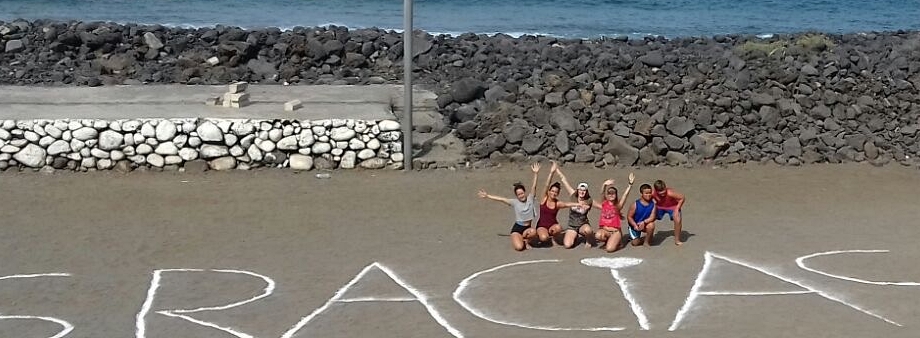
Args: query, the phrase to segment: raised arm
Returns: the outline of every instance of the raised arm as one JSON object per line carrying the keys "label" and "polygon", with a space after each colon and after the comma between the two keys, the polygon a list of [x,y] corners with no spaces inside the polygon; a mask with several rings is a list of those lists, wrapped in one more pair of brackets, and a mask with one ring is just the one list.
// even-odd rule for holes
{"label": "raised arm", "polygon": [[[556,162],[554,161],[553,160],[550,171],[546,179],[543,190],[542,191],[542,195],[541,204],[546,201],[543,200],[546,198],[546,193],[548,190],[553,177],[558,168]],[[536,191],[535,193],[534,191],[535,195],[536,197]]]}
{"label": "raised arm", "polygon": [[541,166],[539,162],[538,162],[531,164],[531,169],[533,173],[533,178],[530,193],[536,196],[535,191],[536,191],[538,176]]}
{"label": "raised arm", "polygon": [[598,209],[602,209],[603,207],[601,203],[596,200],[593,200],[592,203],[593,207]]}
{"label": "raised arm", "polygon": [[[605,200],[605,198],[608,187],[612,186],[615,184],[615,180],[611,179],[610,179],[603,181],[602,187],[600,192],[601,200]],[[596,200],[593,200],[593,206],[600,209],[603,208],[602,204]]]}
{"label": "raised arm", "polygon": [[628,185],[623,194],[621,194],[619,202],[617,207],[621,210],[625,204],[625,203],[633,185],[635,177],[634,173],[630,173],[628,179]]}
{"label": "raised arm", "polygon": [[568,195],[571,195],[575,193],[575,189],[571,186],[563,172],[562,172],[560,168],[559,169],[558,166],[556,171],[559,175],[564,187],[565,187]]}
{"label": "raised arm", "polygon": [[490,195],[483,189],[479,189],[478,196],[481,198],[501,202],[509,206],[513,206],[512,205],[508,199],[496,196]]}

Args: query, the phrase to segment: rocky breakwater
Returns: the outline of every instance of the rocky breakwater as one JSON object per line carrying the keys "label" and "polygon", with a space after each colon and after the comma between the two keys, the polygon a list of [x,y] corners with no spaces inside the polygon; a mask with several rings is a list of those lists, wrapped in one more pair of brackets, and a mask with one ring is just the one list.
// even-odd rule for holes
{"label": "rocky breakwater", "polygon": [[0,169],[34,168],[51,171],[58,169],[83,171],[115,169],[129,171],[138,168],[153,168],[167,170],[214,170],[245,169],[261,167],[287,167],[297,170],[317,170],[364,168],[368,169],[401,168],[403,159],[398,122],[388,120],[374,121],[336,119],[316,121],[280,120],[160,119],[141,120],[68,120],[0,121]]}
{"label": "rocky breakwater", "polygon": [[[458,37],[417,33],[413,53],[417,82],[436,90],[444,124],[467,145],[469,159],[485,163],[541,157],[599,165],[642,165],[710,163],[771,162],[793,165],[823,162],[869,162],[880,165],[894,161],[907,165],[919,165],[920,141],[920,32],[896,32],[835,35],[819,34],[778,35],[765,39],[735,34],[715,37],[573,40],[549,37],[463,34]],[[341,27],[247,30],[223,26],[195,29],[88,22],[18,21],[0,24],[0,83],[27,85],[90,85],[155,83],[224,84],[242,80],[256,83],[325,84],[397,83],[401,76],[402,45],[400,33],[375,29],[348,30]]]}
{"label": "rocky breakwater", "polygon": [[454,124],[458,136],[466,141],[472,157],[486,162],[523,159],[536,156],[597,165],[689,165],[703,163],[773,162],[785,165],[818,163],[865,162],[881,165],[895,161],[905,165],[920,166],[920,34],[903,32],[886,35],[879,34],[778,36],[770,39],[726,35],[709,39],[572,42],[545,38],[499,39],[486,43],[458,41],[458,49],[480,47],[514,50],[514,60],[502,60],[501,53],[491,55],[492,77],[470,77],[454,81],[442,93],[439,103]]}

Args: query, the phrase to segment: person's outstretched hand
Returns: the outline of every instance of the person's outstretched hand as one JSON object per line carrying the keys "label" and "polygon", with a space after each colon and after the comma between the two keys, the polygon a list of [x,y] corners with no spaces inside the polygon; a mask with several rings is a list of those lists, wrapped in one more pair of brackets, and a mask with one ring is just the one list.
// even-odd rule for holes
{"label": "person's outstretched hand", "polygon": [[478,194],[479,197],[482,198],[486,198],[488,194],[487,193],[484,189],[479,189]]}
{"label": "person's outstretched hand", "polygon": [[629,184],[633,184],[634,183],[635,177],[634,173],[631,172],[628,177],[628,182]]}
{"label": "person's outstretched hand", "polygon": [[533,173],[537,173],[540,171],[541,165],[539,162],[536,162],[531,165],[531,169]]}

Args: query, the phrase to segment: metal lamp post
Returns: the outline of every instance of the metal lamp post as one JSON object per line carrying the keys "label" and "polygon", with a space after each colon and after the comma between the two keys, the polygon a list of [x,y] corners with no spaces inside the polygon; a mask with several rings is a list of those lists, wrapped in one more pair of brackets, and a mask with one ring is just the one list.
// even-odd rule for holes
{"label": "metal lamp post", "polygon": [[413,51],[412,47],[413,17],[413,0],[404,0],[404,32],[403,36],[404,48],[404,92],[403,123],[402,122],[403,137],[404,171],[412,170],[413,157],[412,138],[413,123],[412,118],[412,67]]}

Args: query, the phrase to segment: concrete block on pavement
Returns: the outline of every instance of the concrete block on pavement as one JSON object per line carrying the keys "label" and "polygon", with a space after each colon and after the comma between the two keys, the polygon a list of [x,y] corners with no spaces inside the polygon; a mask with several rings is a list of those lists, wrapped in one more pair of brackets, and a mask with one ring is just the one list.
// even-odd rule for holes
{"label": "concrete block on pavement", "polygon": [[249,83],[245,82],[238,82],[229,85],[229,90],[228,92],[233,94],[240,93],[244,92],[247,88]]}
{"label": "concrete block on pavement", "polygon": [[286,102],[284,105],[284,110],[290,112],[303,107],[303,104],[301,100],[293,100]]}
{"label": "concrete block on pavement", "polygon": [[249,93],[225,93],[223,97],[223,107],[234,108],[240,108],[249,105]]}

